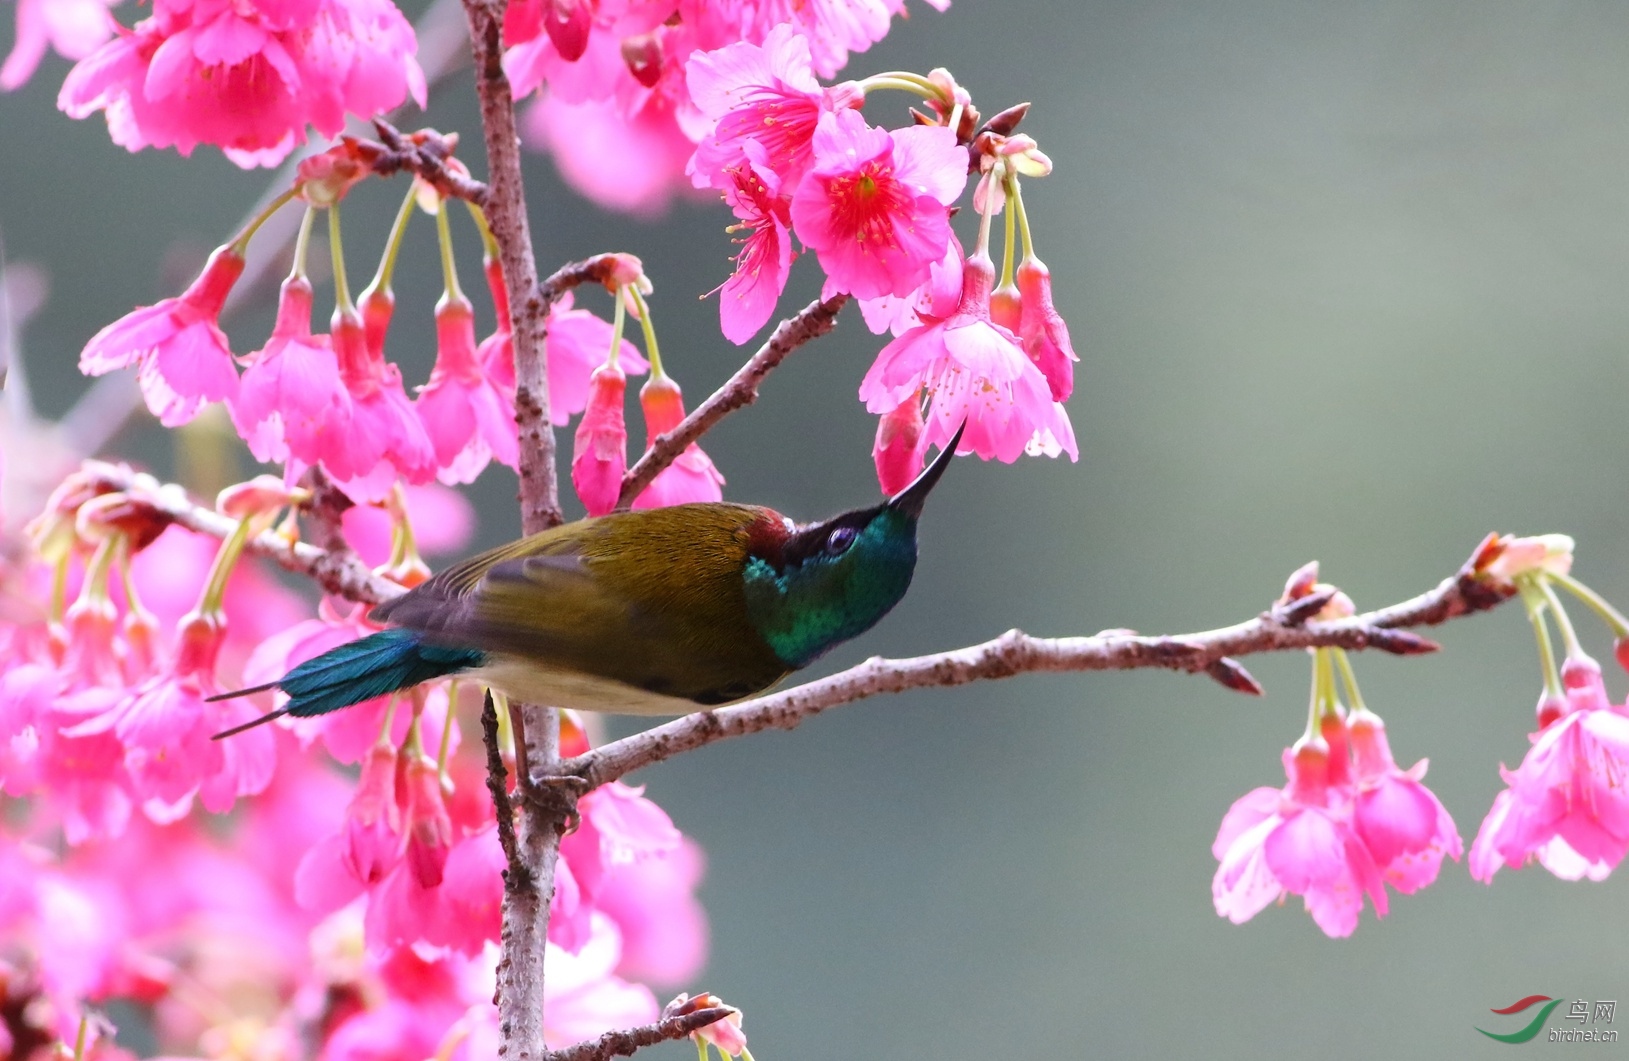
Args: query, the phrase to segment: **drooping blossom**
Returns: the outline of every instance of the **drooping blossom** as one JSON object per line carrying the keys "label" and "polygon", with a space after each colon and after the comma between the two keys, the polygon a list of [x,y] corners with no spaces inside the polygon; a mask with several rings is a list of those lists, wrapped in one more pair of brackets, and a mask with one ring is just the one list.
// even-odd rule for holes
{"label": "drooping blossom", "polygon": [[518,466],[518,445],[512,397],[493,384],[477,355],[472,308],[466,298],[443,299],[436,309],[437,359],[428,383],[421,389],[415,406],[434,451],[438,479],[449,484],[472,482],[491,459],[512,467]]}
{"label": "drooping blossom", "polygon": [[230,4],[200,0],[156,0],[152,14],[84,59],[68,74],[57,101],[60,108],[76,119],[104,110],[113,141],[132,151],[151,146],[173,147],[186,156],[200,143],[216,145],[239,166],[273,166],[306,139],[308,126],[331,138],[342,130],[347,112],[365,117],[392,109],[410,94],[423,106],[425,85],[411,26],[389,0],[305,0],[297,3],[251,0]]}
{"label": "drooping blossom", "polygon": [[928,278],[930,266],[942,257],[950,239],[949,208],[964,190],[967,160],[953,130],[940,126],[919,126],[898,130],[872,128],[857,111],[845,109],[821,115],[813,138],[814,162],[792,196],[791,217],[799,239],[815,253],[826,276],[823,295],[847,291],[861,298],[908,294]]}
{"label": "drooping blossom", "polygon": [[322,462],[338,486],[357,502],[383,500],[399,478],[413,484],[427,482],[436,472],[435,453],[422,423],[406,395],[399,368],[367,341],[363,320],[354,309],[336,310],[331,325],[330,341],[337,354],[343,381],[351,400],[351,416],[345,422],[332,424]]}
{"label": "drooping blossom", "polygon": [[303,276],[290,276],[282,285],[276,322],[265,346],[250,357],[235,397],[227,402],[235,427],[255,457],[262,462],[282,462],[291,458],[308,466],[322,462],[335,424],[350,421],[351,399],[341,380],[338,359],[325,336],[313,336],[310,327],[313,293],[309,280]]}
{"label": "drooping blossom", "polygon": [[238,379],[226,337],[217,323],[227,295],[245,267],[244,258],[229,245],[215,250],[199,278],[180,296],[138,309],[101,329],[86,345],[80,357],[80,370],[91,377],[134,365],[148,408],[169,428],[191,421],[207,402],[226,400],[236,394]]}
{"label": "drooping blossom", "polygon": [[[663,507],[680,503],[721,500],[724,477],[697,443],[691,442],[634,500],[632,507],[636,509]],[[639,397],[644,417],[648,447],[660,435],[676,428],[684,418],[682,395],[677,384],[667,375],[655,374],[641,389]]]}
{"label": "drooping blossom", "polygon": [[1025,255],[1016,271],[1017,286],[1021,296],[1019,321],[1016,330],[1023,343],[1025,351],[1047,379],[1054,401],[1066,402],[1073,391],[1074,375],[1073,363],[1079,360],[1073,350],[1067,325],[1053,305],[1050,273],[1046,265],[1033,255]]}
{"label": "drooping blossom", "polygon": [[790,197],[781,193],[781,177],[766,165],[765,149],[755,139],[743,143],[740,160],[725,172],[730,183],[723,190],[725,200],[748,233],[734,259],[736,268],[720,289],[720,319],[723,336],[739,345],[750,340],[774,314],[775,306],[786,285],[794,254],[790,231]]}
{"label": "drooping blossom", "polygon": [[967,426],[958,450],[1011,463],[1024,453],[1079,457],[1071,423],[1062,405],[1053,400],[1047,382],[1011,332],[990,320],[989,300],[995,270],[988,256],[977,252],[964,265],[961,301],[952,316],[913,327],[884,347],[860,385],[860,398],[871,412],[885,415],[925,389],[930,397],[920,446],[945,445],[965,420]]}
{"label": "drooping blossom", "polygon": [[115,33],[117,25],[107,8],[118,0],[16,0],[16,29],[12,50],[0,66],[0,91],[12,91],[27,82],[37,68],[48,48],[71,60],[79,60],[92,53]]}
{"label": "drooping blossom", "polygon": [[1498,794],[1473,843],[1470,858],[1471,876],[1488,884],[1501,866],[1519,867],[1534,859],[1562,880],[1605,879],[1629,851],[1629,709],[1609,702],[1598,665],[1582,655],[1571,655],[1561,669],[1566,702],[1562,713],[1529,737],[1533,744],[1517,769],[1500,768],[1507,788]]}
{"label": "drooping blossom", "polygon": [[1422,783],[1428,763],[1424,758],[1406,771],[1399,769],[1390,752],[1383,721],[1372,712],[1362,709],[1354,711],[1345,722],[1352,752],[1352,772],[1356,790],[1353,812],[1354,826],[1385,880],[1403,894],[1411,894],[1436,880],[1444,855],[1458,861],[1464,846],[1449,813],[1436,796]]}
{"label": "drooping blossom", "polygon": [[590,377],[587,407],[575,432],[571,474],[573,484],[590,517],[604,515],[614,508],[621,489],[622,478],[626,470],[626,448],[625,403],[626,375],[615,362],[608,361],[593,371]]}
{"label": "drooping blossom", "polygon": [[1331,783],[1332,758],[1330,745],[1320,737],[1304,738],[1282,756],[1289,784],[1282,790],[1260,787],[1237,800],[1224,818],[1212,849],[1220,864],[1213,880],[1213,899],[1218,914],[1239,925],[1287,894],[1302,895],[1310,915],[1327,936],[1348,937],[1357,926],[1365,895],[1373,902],[1377,916],[1386,916],[1388,902],[1380,869],[1353,825],[1350,786]]}

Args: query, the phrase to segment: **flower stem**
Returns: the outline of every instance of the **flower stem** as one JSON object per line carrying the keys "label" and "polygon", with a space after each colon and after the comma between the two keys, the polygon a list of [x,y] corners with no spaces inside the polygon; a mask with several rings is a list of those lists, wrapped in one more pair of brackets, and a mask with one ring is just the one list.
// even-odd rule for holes
{"label": "flower stem", "polygon": [[293,280],[306,277],[310,236],[314,220],[315,208],[307,206],[300,223],[297,234],[291,270],[288,279]]}
{"label": "flower stem", "polygon": [[452,731],[454,726],[459,683],[456,678],[449,682],[447,689],[448,702],[436,760],[438,777],[443,783],[447,783],[447,768],[450,752]]}
{"label": "flower stem", "polygon": [[330,252],[333,264],[333,277],[335,289],[336,306],[339,311],[346,314],[355,314],[355,306],[350,297],[344,262],[340,224],[339,206],[336,202],[328,207],[329,235]]}
{"label": "flower stem", "polygon": [[[608,358],[608,364],[614,368],[618,367],[618,360],[625,324],[626,312],[625,301],[619,290],[615,296],[615,304],[611,336],[611,343]],[[657,364],[653,361],[653,373]]]}
{"label": "flower stem", "polygon": [[863,93],[868,93],[874,89],[889,89],[906,92],[930,100],[937,100],[947,103],[952,102],[945,98],[941,90],[924,76],[906,71],[890,71],[868,77],[858,82]]}
{"label": "flower stem", "polygon": [[1352,707],[1358,711],[1368,711],[1358,687],[1354,671],[1347,652],[1342,649],[1336,648],[1330,650],[1339,669],[1342,680],[1351,701]]}
{"label": "flower stem", "polygon": [[245,544],[250,536],[252,516],[246,516],[239,521],[229,537],[224,540],[214,560],[204,592],[200,599],[197,609],[200,614],[208,615],[217,614],[221,611],[227,582]]}
{"label": "flower stem", "polygon": [[376,274],[362,294],[364,302],[374,292],[390,292],[392,288],[393,274],[408,223],[412,215],[416,201],[416,189],[410,186],[393,222]]}
{"label": "flower stem", "polygon": [[1621,639],[1629,636],[1629,620],[1594,590],[1567,574],[1552,574],[1551,578],[1591,608],[1612,631],[1615,637]]}
{"label": "flower stem", "polygon": [[463,200],[470,214],[480,233],[483,243],[483,253],[485,262],[497,259],[500,254],[500,250],[485,213],[479,206],[468,200]]}
{"label": "flower stem", "polygon": [[1520,580],[1518,584],[1525,609],[1535,630],[1547,697],[1564,698],[1564,692],[1556,662],[1553,645],[1543,614],[1547,606],[1541,594],[1525,580]]}
{"label": "flower stem", "polygon": [[1012,201],[1012,210],[1016,218],[1025,258],[1030,259],[1034,257],[1031,232],[1022,200],[1020,183],[1016,174],[1012,174],[1009,189],[1009,195]]}
{"label": "flower stem", "polygon": [[1563,644],[1569,657],[1581,657],[1587,655],[1582,648],[1573,625],[1547,578],[1538,578],[1537,584],[1553,614],[1562,637]]}
{"label": "flower stem", "polygon": [[298,189],[292,188],[277,196],[259,213],[250,220],[243,230],[230,244],[233,253],[241,257],[246,251],[250,241],[259,228],[275,213],[298,194]]}
{"label": "flower stem", "polygon": [[1002,178],[1003,189],[1011,205],[1004,212],[1004,249],[1002,269],[998,287],[1006,287],[1012,284],[1014,279],[1016,210],[1011,207],[1015,205],[1016,179],[1010,172]]}
{"label": "flower stem", "polygon": [[443,299],[448,302],[464,301],[464,297],[459,284],[449,221],[447,215],[446,204],[443,200],[436,214],[437,233],[445,288]]}
{"label": "flower stem", "polygon": [[632,297],[637,307],[646,347],[645,354],[651,368],[651,379],[656,380],[665,378],[655,332],[648,305],[636,287],[630,285],[619,290],[618,311],[620,315],[622,308],[621,294],[625,293]]}

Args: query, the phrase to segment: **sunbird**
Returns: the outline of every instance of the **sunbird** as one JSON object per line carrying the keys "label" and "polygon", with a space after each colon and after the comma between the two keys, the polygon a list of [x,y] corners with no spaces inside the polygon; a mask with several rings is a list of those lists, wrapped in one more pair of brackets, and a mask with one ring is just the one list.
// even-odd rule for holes
{"label": "sunbird", "polygon": [[290,697],[284,707],[216,735],[223,738],[283,716],[314,717],[444,676],[465,675],[517,700],[582,710],[649,715],[681,714],[750,697],[872,627],[903,598],[912,580],[917,554],[916,527],[925,502],[953,456],[961,430],[910,485],[883,503],[803,526],[767,507],[718,502],[619,512],[558,526],[469,558],[372,611],[370,618],[390,626],[301,663],[275,682],[212,697],[219,700],[278,688]]}

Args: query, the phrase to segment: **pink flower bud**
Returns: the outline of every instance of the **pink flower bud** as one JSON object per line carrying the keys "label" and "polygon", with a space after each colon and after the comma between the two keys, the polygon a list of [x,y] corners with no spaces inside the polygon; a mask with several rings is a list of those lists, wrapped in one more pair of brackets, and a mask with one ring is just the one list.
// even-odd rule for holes
{"label": "pink flower bud", "polygon": [[397,755],[395,747],[387,740],[381,740],[372,747],[363,759],[360,778],[346,814],[343,860],[348,870],[363,884],[373,884],[383,879],[402,857],[404,845],[401,824],[401,811],[396,798]]}
{"label": "pink flower bud", "polygon": [[[724,479],[700,446],[692,442],[635,500],[633,508],[649,508],[689,502],[721,500]],[[665,376],[653,376],[640,390],[640,401],[645,421],[648,447],[659,436],[678,427],[685,415],[681,391],[676,382]]]}
{"label": "pink flower bud", "polygon": [[406,823],[407,840],[406,855],[410,869],[420,886],[427,889],[439,886],[451,844],[452,825],[443,797],[438,769],[433,760],[420,756],[406,765],[407,812]]}
{"label": "pink flower bud", "polygon": [[924,462],[924,447],[922,443],[923,423],[919,397],[914,394],[880,419],[872,454],[882,492],[891,497],[907,487],[922,470]]}
{"label": "pink flower bud", "polygon": [[1017,269],[1017,284],[1022,296],[1022,316],[1017,330],[1026,353],[1046,377],[1055,401],[1066,401],[1073,390],[1073,362],[1079,361],[1072,348],[1067,325],[1053,306],[1050,272],[1044,263],[1030,254],[1023,259]]}
{"label": "pink flower bud", "polygon": [[585,411],[575,433],[571,476],[573,484],[590,516],[607,514],[615,507],[626,468],[626,433],[624,405],[627,375],[618,367],[608,362],[593,370],[589,379],[589,394]]}
{"label": "pink flower bud", "polygon": [[560,57],[565,62],[575,62],[586,52],[592,27],[591,11],[586,0],[546,0],[542,5],[543,26]]}

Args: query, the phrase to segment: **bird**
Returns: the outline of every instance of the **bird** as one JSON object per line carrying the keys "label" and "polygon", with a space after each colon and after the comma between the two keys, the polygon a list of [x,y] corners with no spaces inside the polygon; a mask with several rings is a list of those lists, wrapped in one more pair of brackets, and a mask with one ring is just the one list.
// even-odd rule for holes
{"label": "bird", "polygon": [[767,507],[725,502],[701,502],[609,514],[556,526],[472,557],[436,574],[407,593],[375,607],[369,617],[386,628],[304,661],[275,681],[210,697],[216,701],[277,689],[289,698],[279,709],[215,735],[224,738],[284,716],[315,717],[445,676],[469,677],[515,700],[580,710],[639,715],[676,715],[749,698],[871,628],[903,598],[912,580],[917,556],[917,524],[927,497],[942,476],[960,440],[961,428],[911,484],[882,503],[803,526]]}

